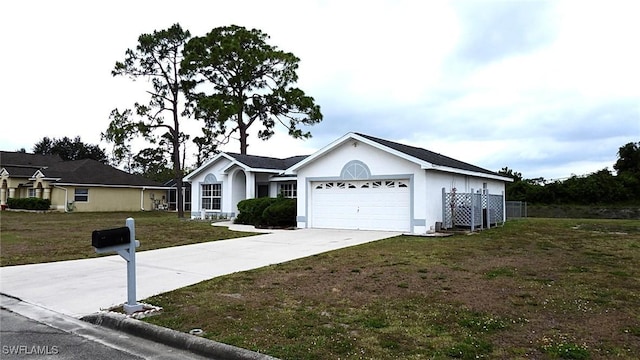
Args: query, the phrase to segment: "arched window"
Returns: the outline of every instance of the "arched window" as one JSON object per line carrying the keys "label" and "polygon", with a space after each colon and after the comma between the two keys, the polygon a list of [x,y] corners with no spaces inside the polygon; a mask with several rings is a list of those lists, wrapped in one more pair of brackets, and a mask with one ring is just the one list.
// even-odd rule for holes
{"label": "arched window", "polygon": [[341,179],[346,180],[365,180],[370,178],[371,174],[369,169],[367,165],[362,162],[358,160],[352,160],[347,163],[342,169],[341,174]]}
{"label": "arched window", "polygon": [[204,180],[204,183],[207,184],[211,184],[217,182],[217,179],[215,175],[210,173],[208,174],[207,174]]}

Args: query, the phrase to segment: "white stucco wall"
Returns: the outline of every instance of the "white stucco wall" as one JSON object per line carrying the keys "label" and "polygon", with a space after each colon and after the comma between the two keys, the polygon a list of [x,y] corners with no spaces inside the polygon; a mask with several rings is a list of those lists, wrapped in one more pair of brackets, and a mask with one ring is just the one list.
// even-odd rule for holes
{"label": "white stucco wall", "polygon": [[452,188],[456,188],[457,192],[462,193],[474,192],[483,189],[483,184],[486,183],[489,194],[502,195],[505,189],[505,185],[502,181],[473,176],[430,170],[426,170],[426,180],[424,185],[426,190],[427,198],[424,204],[425,208],[427,230],[433,230],[436,222],[442,222],[442,187],[446,192],[450,192]]}
{"label": "white stucco wall", "polygon": [[[361,142],[354,146],[354,141],[350,140],[338,146],[331,151],[298,170],[298,227],[307,227],[311,216],[310,209],[311,200],[310,183],[314,181],[336,180],[340,179],[341,171],[346,164],[354,160],[361,161],[369,168],[372,179],[409,179],[413,199],[426,197],[424,186],[416,186],[416,184],[424,184],[424,171],[416,164]],[[412,216],[407,220],[414,232],[419,231],[424,232],[424,225],[414,225],[424,223],[423,219],[425,215],[424,206],[416,206],[414,201],[412,208]]]}
{"label": "white stucco wall", "polygon": [[201,197],[202,185],[209,174],[215,176],[217,182],[222,182],[222,192],[221,213],[232,213],[231,201],[233,190],[227,174],[223,173],[222,170],[228,166],[232,162],[225,158],[221,157],[218,160],[208,165],[208,167],[204,169],[190,179],[192,185],[191,198],[191,217],[194,218],[200,217],[201,213]]}
{"label": "white stucco wall", "polygon": [[485,178],[481,176],[475,176],[452,173],[434,170],[424,170],[418,164],[359,141],[354,147],[354,140],[348,140],[310,163],[297,170],[298,182],[298,227],[310,227],[311,212],[311,181],[317,181],[336,180],[340,178],[341,172],[344,166],[351,161],[356,160],[360,161],[367,165],[373,178],[401,178],[410,179],[412,197],[410,227],[412,233],[423,233],[434,230],[436,222],[442,221],[442,187],[449,191],[454,186],[458,192],[467,192],[481,190],[485,182],[490,194],[504,194],[504,182]]}

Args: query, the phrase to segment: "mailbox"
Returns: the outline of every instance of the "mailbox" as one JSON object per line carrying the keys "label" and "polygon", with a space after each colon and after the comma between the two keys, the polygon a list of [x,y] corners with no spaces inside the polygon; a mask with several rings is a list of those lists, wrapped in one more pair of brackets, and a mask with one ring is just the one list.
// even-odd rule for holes
{"label": "mailbox", "polygon": [[92,233],[92,246],[96,248],[102,248],[112,246],[125,244],[129,244],[131,240],[130,233],[130,229],[127,227],[121,227],[119,228],[110,229],[102,230],[94,230]]}

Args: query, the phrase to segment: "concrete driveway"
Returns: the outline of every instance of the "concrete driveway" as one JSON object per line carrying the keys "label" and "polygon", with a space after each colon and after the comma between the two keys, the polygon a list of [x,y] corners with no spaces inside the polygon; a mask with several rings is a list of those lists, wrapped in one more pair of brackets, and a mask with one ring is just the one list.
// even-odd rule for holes
{"label": "concrete driveway", "polygon": [[[295,230],[281,230],[261,235],[140,252],[136,253],[137,269],[137,296],[138,300],[220,276],[293,260],[333,250],[370,242],[399,235],[393,232],[319,229],[299,229]],[[127,298],[126,263],[118,254],[99,258],[5,267],[0,268],[0,292],[4,293],[70,316],[81,317],[125,302]],[[255,231],[253,227],[224,224],[233,229]]]}

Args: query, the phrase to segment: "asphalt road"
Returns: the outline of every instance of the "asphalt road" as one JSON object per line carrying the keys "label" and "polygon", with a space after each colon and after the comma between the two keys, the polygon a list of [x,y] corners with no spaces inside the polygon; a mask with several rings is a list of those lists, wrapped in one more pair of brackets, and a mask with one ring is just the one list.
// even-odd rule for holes
{"label": "asphalt road", "polygon": [[138,360],[143,358],[108,346],[72,333],[68,333],[4,309],[0,309],[0,327],[1,359],[89,359]]}
{"label": "asphalt road", "polygon": [[105,359],[128,360],[139,359],[162,360],[202,360],[207,358],[188,351],[168,346],[164,344],[104,327],[88,323],[0,293],[0,359]]}

